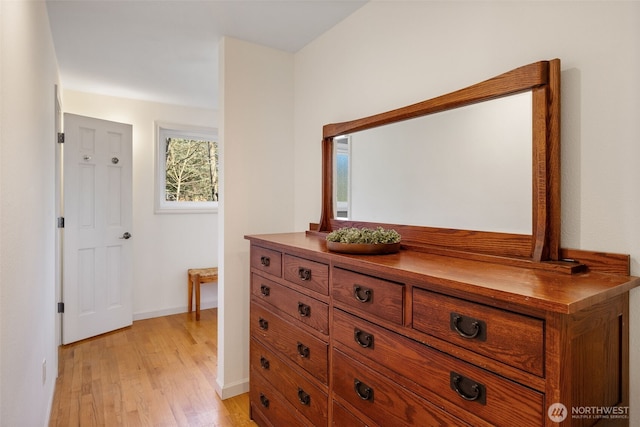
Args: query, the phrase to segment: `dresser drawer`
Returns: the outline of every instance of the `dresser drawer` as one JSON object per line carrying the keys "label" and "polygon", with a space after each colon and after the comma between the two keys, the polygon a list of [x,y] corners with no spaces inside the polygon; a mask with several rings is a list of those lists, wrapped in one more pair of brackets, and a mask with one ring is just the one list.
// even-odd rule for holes
{"label": "dresser drawer", "polygon": [[403,321],[404,284],[402,284],[369,276],[343,269],[334,267],[332,271],[332,296],[335,300],[345,304],[355,309],[401,325]]}
{"label": "dresser drawer", "polygon": [[367,427],[367,424],[346,409],[341,405],[334,400],[332,405],[333,413],[332,422],[332,426],[337,427],[343,427],[347,426],[352,427]]}
{"label": "dresser drawer", "polygon": [[[381,365],[397,373],[461,408],[495,425],[510,426],[538,426],[543,424],[543,396],[531,389],[482,369],[403,336],[336,309],[334,310],[333,333],[337,349],[350,349],[362,363],[375,367]],[[339,365],[334,362],[334,368]]]}
{"label": "dresser drawer", "polygon": [[257,373],[252,372],[251,379],[251,385],[249,394],[252,419],[260,426],[288,426],[297,427],[312,426],[304,418],[297,416],[295,409],[277,392],[273,388],[270,383]]}
{"label": "dresser drawer", "polygon": [[413,288],[413,328],[461,346],[478,353],[539,376],[544,376],[544,321],[533,318],[424,290]]}
{"label": "dresser drawer", "polygon": [[262,375],[294,407],[314,425],[318,426],[326,423],[326,419],[328,402],[327,393],[295,371],[286,363],[256,340],[251,338],[250,349],[250,363],[254,371]]}
{"label": "dresser drawer", "polygon": [[335,394],[356,408],[363,414],[381,426],[402,425],[431,426],[456,426],[467,425],[404,388],[392,382],[373,370],[353,360],[340,351],[334,350],[333,355],[333,363],[332,382]]}
{"label": "dresser drawer", "polygon": [[303,323],[308,325],[326,335],[328,334],[328,306],[327,304],[293,290],[254,273],[251,280],[251,289],[253,295],[266,303],[270,304],[289,316]]}
{"label": "dresser drawer", "polygon": [[329,269],[327,264],[322,263],[290,255],[284,255],[284,276],[286,280],[290,282],[319,293],[323,295],[328,295],[328,282],[329,284],[328,273]]}
{"label": "dresser drawer", "polygon": [[250,253],[250,263],[251,267],[272,275],[276,277],[282,277],[282,255],[280,252],[258,246],[252,245]]}
{"label": "dresser drawer", "polygon": [[251,335],[276,350],[281,354],[304,369],[323,383],[327,384],[327,367],[328,347],[327,343],[313,336],[256,303],[251,303]]}

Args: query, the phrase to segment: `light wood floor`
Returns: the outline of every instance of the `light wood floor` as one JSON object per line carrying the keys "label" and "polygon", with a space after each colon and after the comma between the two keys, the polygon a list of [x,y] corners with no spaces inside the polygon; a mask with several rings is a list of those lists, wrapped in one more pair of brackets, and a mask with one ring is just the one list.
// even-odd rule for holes
{"label": "light wood floor", "polygon": [[248,394],[221,401],[215,391],[217,363],[217,309],[201,311],[201,321],[195,322],[195,314],[181,314],[137,321],[130,327],[94,338],[61,347],[59,356],[60,363],[50,422],[50,426],[108,426],[257,426],[249,418]]}

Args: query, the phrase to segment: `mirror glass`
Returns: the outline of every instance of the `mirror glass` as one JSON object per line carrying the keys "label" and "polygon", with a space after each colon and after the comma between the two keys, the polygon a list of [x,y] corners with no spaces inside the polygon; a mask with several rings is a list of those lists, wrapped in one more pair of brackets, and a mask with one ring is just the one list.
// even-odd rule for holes
{"label": "mirror glass", "polygon": [[532,92],[528,91],[424,116],[397,122],[334,138],[334,218],[362,221],[521,234],[532,234]]}

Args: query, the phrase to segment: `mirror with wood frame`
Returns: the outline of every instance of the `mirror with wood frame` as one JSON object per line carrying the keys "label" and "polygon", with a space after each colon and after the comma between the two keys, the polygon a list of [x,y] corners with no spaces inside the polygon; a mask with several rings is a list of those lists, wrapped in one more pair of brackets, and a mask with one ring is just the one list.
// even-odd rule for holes
{"label": "mirror with wood frame", "polygon": [[[490,255],[533,261],[559,260],[560,247],[560,196],[559,192],[560,164],[560,60],[555,59],[527,65],[457,91],[398,109],[351,121],[325,125],[323,129],[323,182],[321,219],[316,231],[327,232],[346,226],[395,228],[401,235],[404,247],[427,251]],[[339,183],[337,158],[342,153],[370,168],[368,172],[355,174],[348,183],[350,195],[347,208],[335,187]],[[482,117],[479,122],[498,122],[512,126],[509,134],[504,137],[502,128],[495,134],[481,136],[479,128],[470,125],[471,117]],[[408,128],[421,129],[411,148],[404,147]],[[459,131],[473,139],[472,144],[465,140],[460,146],[460,132],[451,137],[447,129]],[[431,207],[442,207],[452,201],[461,202],[439,212]],[[512,114],[514,102],[523,107],[517,118]],[[396,165],[393,173],[383,166],[385,161]],[[471,179],[457,183],[458,175]],[[392,182],[392,176],[398,175],[399,182]],[[479,184],[475,184],[478,179],[490,175]],[[484,113],[472,112],[480,107]],[[395,154],[408,154],[396,159]],[[485,111],[493,111],[490,119]]]}

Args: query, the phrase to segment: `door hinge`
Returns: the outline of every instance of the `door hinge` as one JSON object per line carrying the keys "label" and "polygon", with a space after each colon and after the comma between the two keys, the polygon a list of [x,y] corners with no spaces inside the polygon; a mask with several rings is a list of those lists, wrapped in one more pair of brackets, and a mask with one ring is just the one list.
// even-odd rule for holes
{"label": "door hinge", "polygon": [[63,132],[59,132],[57,135],[57,142],[60,143],[64,143],[65,141],[65,134]]}
{"label": "door hinge", "polygon": [[64,217],[58,217],[57,220],[57,228],[64,228],[65,222]]}
{"label": "door hinge", "polygon": [[58,302],[57,305],[57,312],[60,313],[64,313],[64,302]]}

